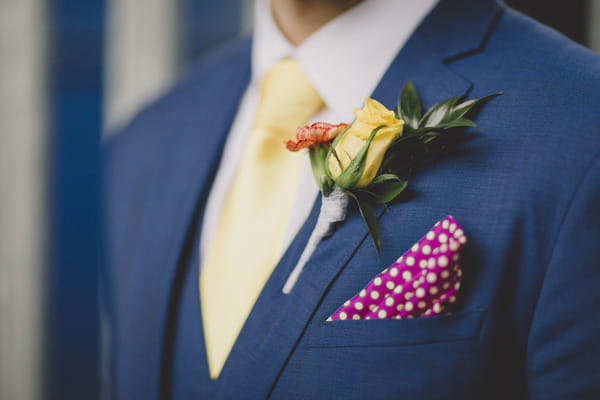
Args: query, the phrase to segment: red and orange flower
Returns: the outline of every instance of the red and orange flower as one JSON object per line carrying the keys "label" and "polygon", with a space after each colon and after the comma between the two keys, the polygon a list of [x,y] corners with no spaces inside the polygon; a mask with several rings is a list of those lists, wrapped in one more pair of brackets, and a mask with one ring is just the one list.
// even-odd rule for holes
{"label": "red and orange flower", "polygon": [[314,147],[320,144],[330,144],[337,136],[340,133],[349,125],[344,123],[336,124],[331,124],[323,122],[317,122],[310,125],[298,128],[296,132],[296,141],[290,140],[286,142],[286,148],[291,151],[296,152],[302,149]]}

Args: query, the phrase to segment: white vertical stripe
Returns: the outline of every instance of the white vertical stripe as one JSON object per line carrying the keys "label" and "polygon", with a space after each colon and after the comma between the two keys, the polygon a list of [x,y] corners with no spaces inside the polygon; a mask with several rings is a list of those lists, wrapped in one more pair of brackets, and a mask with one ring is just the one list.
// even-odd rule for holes
{"label": "white vertical stripe", "polygon": [[45,69],[48,64],[45,54],[46,48],[46,31],[45,0],[1,0],[0,5],[0,399],[23,400],[41,400],[42,344],[42,323],[44,224],[45,169],[46,103],[45,98],[46,78]]}
{"label": "white vertical stripe", "polygon": [[588,29],[588,42],[591,49],[597,53],[600,53],[600,0],[588,0],[588,24],[587,22]]}
{"label": "white vertical stripe", "polygon": [[107,22],[106,63],[107,67],[105,77],[106,86],[105,101],[106,130],[110,131],[127,122],[139,109],[157,96],[171,84],[176,74],[178,52],[177,23],[177,1],[169,0],[108,0]]}

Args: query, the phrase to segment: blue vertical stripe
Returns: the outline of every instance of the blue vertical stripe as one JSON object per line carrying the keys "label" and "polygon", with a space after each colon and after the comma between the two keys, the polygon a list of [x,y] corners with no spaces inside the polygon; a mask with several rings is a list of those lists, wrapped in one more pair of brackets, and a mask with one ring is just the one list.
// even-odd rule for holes
{"label": "blue vertical stripe", "polygon": [[51,166],[49,171],[50,193],[49,213],[50,265],[48,276],[48,300],[47,369],[45,399],[96,399],[99,393],[98,370],[99,338],[97,280],[98,273],[99,199],[99,146],[102,116],[102,100],[103,36],[105,13],[103,0],[56,0],[50,4],[51,47],[50,97],[51,109]]}

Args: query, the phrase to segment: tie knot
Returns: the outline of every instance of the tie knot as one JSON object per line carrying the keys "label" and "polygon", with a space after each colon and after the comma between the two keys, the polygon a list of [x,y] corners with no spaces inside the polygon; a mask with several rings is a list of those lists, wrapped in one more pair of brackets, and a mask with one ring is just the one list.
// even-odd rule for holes
{"label": "tie knot", "polygon": [[298,61],[290,58],[285,58],[274,64],[267,72],[261,84],[260,96],[254,128],[267,131],[271,134],[275,135],[282,140],[292,138],[297,127],[305,125],[324,105],[323,101]]}

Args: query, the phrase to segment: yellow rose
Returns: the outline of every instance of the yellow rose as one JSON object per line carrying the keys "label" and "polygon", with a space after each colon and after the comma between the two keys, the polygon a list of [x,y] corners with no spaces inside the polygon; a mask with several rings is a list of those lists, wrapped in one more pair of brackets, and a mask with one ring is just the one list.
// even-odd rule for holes
{"label": "yellow rose", "polygon": [[356,118],[352,124],[338,142],[333,145],[339,160],[333,155],[328,159],[328,168],[334,180],[344,171],[366,143],[373,130],[382,125],[387,125],[378,131],[372,141],[367,153],[363,172],[355,187],[365,187],[374,179],[381,165],[384,156],[389,147],[402,133],[404,121],[396,118],[394,112],[390,110],[374,99],[366,98],[364,109],[354,109]]}

